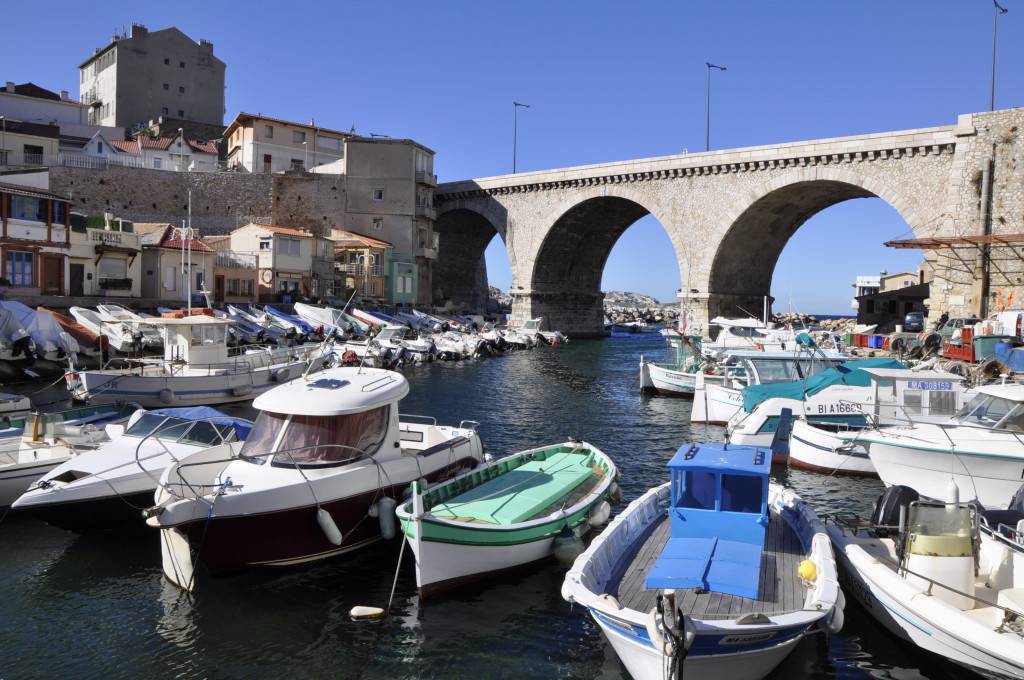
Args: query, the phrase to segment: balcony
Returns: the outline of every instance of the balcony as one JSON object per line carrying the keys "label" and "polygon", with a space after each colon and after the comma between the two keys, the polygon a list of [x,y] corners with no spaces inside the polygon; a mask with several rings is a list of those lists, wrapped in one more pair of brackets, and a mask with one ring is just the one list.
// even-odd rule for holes
{"label": "balcony", "polygon": [[357,263],[350,263],[346,264],[340,263],[335,263],[335,270],[348,275],[361,277],[364,276],[383,276],[383,268],[380,264],[367,267]]}
{"label": "balcony", "polygon": [[80,100],[82,104],[100,106],[102,102],[98,94],[95,90],[82,93]]}
{"label": "balcony", "polygon": [[437,187],[437,179],[436,175],[423,170],[417,170],[415,173],[415,180],[417,183],[432,187]]}
{"label": "balcony", "polygon": [[257,267],[257,259],[256,254],[231,251],[218,251],[215,255],[214,266],[223,268],[249,270],[255,270]]}
{"label": "balcony", "polygon": [[434,260],[438,259],[439,247],[439,237],[437,233],[432,233],[421,236],[415,249],[414,256]]}
{"label": "balcony", "polygon": [[119,279],[109,278],[102,278],[98,280],[98,287],[102,290],[115,290],[120,291],[127,290],[131,290],[132,286],[132,279],[128,278]]}
{"label": "balcony", "polygon": [[436,211],[434,207],[429,205],[416,203],[416,216],[426,218],[432,220],[436,220]]}
{"label": "balcony", "polygon": [[33,153],[25,152],[23,155],[24,165],[33,166],[39,166],[44,165],[44,154],[40,153]]}

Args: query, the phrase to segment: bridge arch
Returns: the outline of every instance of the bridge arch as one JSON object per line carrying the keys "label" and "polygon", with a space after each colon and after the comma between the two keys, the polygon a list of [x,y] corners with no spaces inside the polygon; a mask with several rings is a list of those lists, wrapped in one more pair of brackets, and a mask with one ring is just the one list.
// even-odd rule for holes
{"label": "bridge arch", "polygon": [[[648,215],[656,217],[673,242],[681,272],[686,258],[684,244],[665,219],[660,205],[637,192],[605,187],[582,196],[578,194],[554,206],[547,214],[558,216],[545,233],[529,262],[529,269],[519,273],[519,284],[513,287],[513,314],[517,322],[529,318],[544,317],[549,327],[577,336],[596,335],[602,333],[604,321],[601,283],[606,262],[615,244],[626,230],[640,219]],[[636,267],[644,267],[644,262],[638,262]]]}
{"label": "bridge arch", "polygon": [[[923,227],[913,209],[897,189],[878,179],[849,172],[819,168],[815,172],[781,176],[748,193],[729,208],[710,265],[707,283],[707,318],[719,315],[744,315],[745,310],[760,313],[765,295],[770,295],[772,280],[778,260],[790,239],[811,217],[830,207],[846,201],[861,198],[880,198],[894,208],[912,230],[920,234]],[[822,253],[823,257],[844,257],[839,239],[835,253]],[[845,234],[845,238],[856,239],[857,234]]]}
{"label": "bridge arch", "polygon": [[[435,305],[443,305],[450,301],[458,308],[473,311],[485,311],[488,297],[488,282],[484,252],[495,236],[500,238],[508,251],[506,237],[507,232],[505,209],[491,201],[470,200],[446,202],[442,211],[436,217],[434,229],[438,236],[438,251],[432,274],[432,298]],[[514,266],[513,254],[508,252],[510,264]]]}

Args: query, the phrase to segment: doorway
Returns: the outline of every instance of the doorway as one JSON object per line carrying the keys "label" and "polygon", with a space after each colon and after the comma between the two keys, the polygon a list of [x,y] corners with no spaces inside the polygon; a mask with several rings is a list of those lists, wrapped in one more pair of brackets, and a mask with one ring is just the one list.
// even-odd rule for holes
{"label": "doorway", "polygon": [[216,302],[224,302],[225,281],[225,277],[222,275],[215,275],[215,285],[214,298]]}
{"label": "doorway", "polygon": [[60,256],[53,256],[41,255],[41,291],[43,295],[59,295],[63,293],[63,258]]}
{"label": "doorway", "polygon": [[82,263],[71,263],[69,266],[69,295],[74,296],[84,296],[84,273],[85,265]]}

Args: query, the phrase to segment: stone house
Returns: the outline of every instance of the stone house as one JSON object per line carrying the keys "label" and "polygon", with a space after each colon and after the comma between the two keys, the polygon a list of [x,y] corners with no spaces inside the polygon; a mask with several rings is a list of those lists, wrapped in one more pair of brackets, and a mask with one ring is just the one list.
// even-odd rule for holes
{"label": "stone house", "polygon": [[58,295],[66,293],[68,277],[68,258],[70,250],[70,208],[68,199],[45,189],[17,184],[0,183],[0,277],[14,289],[26,295]]}
{"label": "stone house", "polygon": [[169,224],[165,224],[143,234],[140,239],[142,251],[142,297],[157,299],[173,304],[187,302],[190,290],[194,301],[200,301],[199,291],[205,291],[213,276],[215,256],[214,250],[200,239],[196,229],[189,230]]}
{"label": "stone house", "polygon": [[[111,139],[102,132],[97,132],[82,148],[80,156],[91,159],[100,159],[112,165],[182,172],[214,172],[219,169],[217,150],[215,143],[186,138],[183,134],[172,137],[154,138],[142,135],[130,140]],[[73,165],[72,159],[66,159],[66,164]]]}
{"label": "stone house", "polygon": [[306,230],[252,223],[231,231],[230,251],[255,254],[258,273],[258,297],[260,301],[275,301],[286,295],[291,297],[313,295],[312,280],[315,236]]}

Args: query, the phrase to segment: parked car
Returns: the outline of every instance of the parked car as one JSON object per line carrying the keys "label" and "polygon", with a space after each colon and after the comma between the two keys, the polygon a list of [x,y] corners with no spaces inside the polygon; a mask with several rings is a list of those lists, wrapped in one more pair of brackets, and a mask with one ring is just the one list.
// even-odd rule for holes
{"label": "parked car", "polygon": [[949,318],[943,325],[936,329],[939,334],[945,338],[953,336],[956,331],[965,327],[972,327],[982,320],[971,316],[970,318]]}
{"label": "parked car", "polygon": [[924,330],[924,316],[923,312],[911,312],[906,314],[904,321],[904,331],[909,332],[919,332]]}

